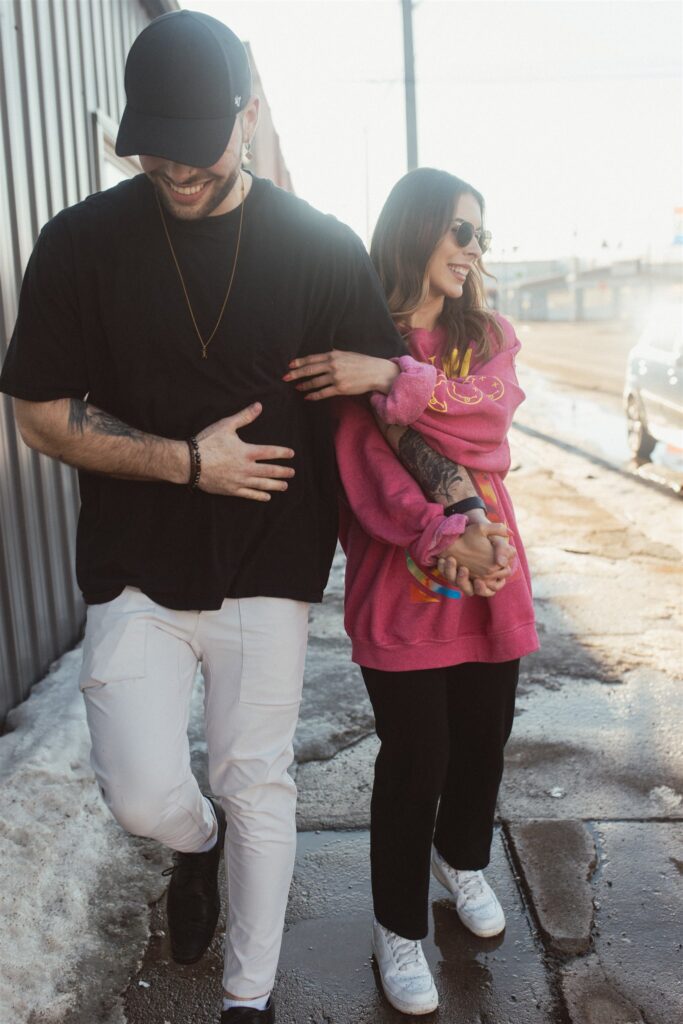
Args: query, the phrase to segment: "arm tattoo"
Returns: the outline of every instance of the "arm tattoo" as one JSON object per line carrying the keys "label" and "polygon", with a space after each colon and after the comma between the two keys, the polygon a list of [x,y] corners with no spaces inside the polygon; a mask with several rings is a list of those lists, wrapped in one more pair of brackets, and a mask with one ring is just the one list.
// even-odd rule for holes
{"label": "arm tattoo", "polygon": [[433,450],[419,433],[409,427],[402,435],[398,444],[398,454],[402,463],[422,488],[426,495],[432,500],[445,505],[450,504],[454,499],[457,483],[463,484],[463,476],[459,466]]}
{"label": "arm tattoo", "polygon": [[98,434],[110,436],[125,437],[135,441],[144,441],[147,435],[127,425],[110,414],[89,405],[84,401],[71,398],[69,408],[68,426],[71,433],[78,433],[82,435],[89,429]]}

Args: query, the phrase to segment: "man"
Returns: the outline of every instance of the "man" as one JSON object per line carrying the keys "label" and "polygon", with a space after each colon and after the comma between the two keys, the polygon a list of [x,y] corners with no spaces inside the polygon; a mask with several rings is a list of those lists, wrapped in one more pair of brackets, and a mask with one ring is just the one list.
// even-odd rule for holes
{"label": "man", "polygon": [[[63,211],[44,227],[27,268],[15,331],[0,381],[0,388],[13,396],[22,437],[32,447],[79,469],[82,506],[77,539],[77,577],[89,608],[81,682],[92,739],[92,762],[104,800],[124,829],[165,843],[177,852],[167,901],[172,956],[182,964],[199,960],[213,938],[220,906],[216,875],[225,837],[230,910],[225,954],[223,1024],[274,1021],[272,991],[295,852],[295,786],[288,773],[302,685],[308,603],[321,599],[336,541],[335,466],[327,402],[307,402],[284,378],[292,360],[327,348],[364,351],[364,390],[388,390],[398,371],[388,360],[401,349],[368,257],[351,230],[240,168],[259,113],[244,47],[227,27],[204,15],[182,10],[157,19],[135,40],[126,65],[127,103],[116,144],[119,155],[138,153],[145,173]],[[210,781],[216,800],[203,796],[190,770],[187,729],[189,699],[198,661],[203,667]]]}

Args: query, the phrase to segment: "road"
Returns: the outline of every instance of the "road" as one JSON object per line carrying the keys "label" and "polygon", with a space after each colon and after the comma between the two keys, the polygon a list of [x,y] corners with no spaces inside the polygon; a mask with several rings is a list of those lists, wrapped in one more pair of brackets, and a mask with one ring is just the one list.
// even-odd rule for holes
{"label": "road", "polygon": [[608,463],[636,476],[645,483],[671,489],[676,493],[683,493],[683,454],[661,443],[657,444],[647,464],[635,465],[628,450],[626,423],[622,398],[627,354],[636,339],[634,333],[620,323],[586,324],[523,323],[516,326],[522,345],[517,364],[519,379],[528,398],[516,413],[515,422],[522,428],[543,433],[557,442],[563,442],[589,454],[605,459]]}
{"label": "road", "polygon": [[566,386],[595,392],[620,399],[623,391],[627,354],[636,342],[636,335],[627,325],[616,323],[533,323],[519,324],[518,331],[522,346],[518,362],[543,374],[546,379]]}

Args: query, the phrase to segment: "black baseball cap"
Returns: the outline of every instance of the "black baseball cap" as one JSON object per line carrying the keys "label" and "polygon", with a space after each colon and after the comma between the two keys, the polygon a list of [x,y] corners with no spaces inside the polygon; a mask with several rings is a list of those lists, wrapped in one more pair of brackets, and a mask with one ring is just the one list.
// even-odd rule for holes
{"label": "black baseball cap", "polygon": [[246,106],[251,94],[251,73],[245,47],[236,35],[223,23],[205,14],[184,10],[169,13],[154,20],[137,37],[128,55],[125,71],[125,86],[127,101],[116,140],[116,153],[121,156],[139,154],[157,156],[190,166],[204,168],[213,165],[226,149],[238,113]]}

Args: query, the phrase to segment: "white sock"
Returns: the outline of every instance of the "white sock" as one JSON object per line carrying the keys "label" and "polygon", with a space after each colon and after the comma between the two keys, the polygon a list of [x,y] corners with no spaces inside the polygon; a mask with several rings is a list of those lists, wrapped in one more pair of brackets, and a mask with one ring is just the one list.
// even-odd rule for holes
{"label": "white sock", "polygon": [[227,997],[223,997],[223,1011],[236,1007],[250,1007],[259,1010],[265,1010],[269,999],[270,993],[267,994],[253,999],[238,1000]]}
{"label": "white sock", "polygon": [[197,850],[193,852],[197,853],[204,853],[210,851],[216,844],[218,837],[218,824],[213,806],[210,801],[209,801],[204,798],[209,808],[210,808],[214,823],[214,827],[210,838]]}

